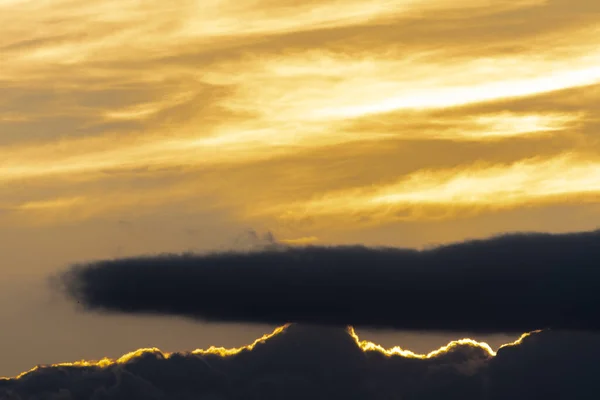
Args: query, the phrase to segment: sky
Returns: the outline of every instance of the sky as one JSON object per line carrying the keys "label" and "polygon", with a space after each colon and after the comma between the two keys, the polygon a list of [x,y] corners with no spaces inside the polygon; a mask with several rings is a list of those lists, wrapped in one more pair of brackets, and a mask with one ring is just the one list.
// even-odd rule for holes
{"label": "sky", "polygon": [[[175,352],[214,346],[241,346],[276,328],[272,325],[195,322],[178,316],[155,317],[83,313],[47,286],[47,278],[74,263],[168,252],[243,250],[276,241],[290,246],[351,244],[421,248],[511,232],[571,232],[597,229],[600,221],[600,145],[597,106],[600,102],[600,3],[594,0],[319,0],[301,1],[145,0],[0,0],[0,292],[0,376],[14,376],[37,365],[118,356],[147,346]],[[497,347],[517,339],[519,334],[453,334],[358,330],[362,338],[426,353],[465,335]]]}

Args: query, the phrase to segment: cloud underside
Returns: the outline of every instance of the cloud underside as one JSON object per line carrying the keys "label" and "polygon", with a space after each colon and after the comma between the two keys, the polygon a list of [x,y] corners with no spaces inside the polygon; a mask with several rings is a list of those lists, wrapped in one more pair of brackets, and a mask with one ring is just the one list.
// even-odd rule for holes
{"label": "cloud underside", "polygon": [[155,349],[140,350],[115,361],[87,362],[39,367],[12,379],[0,380],[0,396],[5,400],[45,399],[60,400],[82,399],[223,399],[327,399],[336,398],[361,399],[387,399],[391,398],[487,400],[544,398],[548,399],[585,398],[594,387],[594,366],[600,354],[600,338],[596,335],[583,333],[545,331],[525,336],[518,343],[502,347],[494,357],[484,346],[472,343],[455,343],[445,349],[427,357],[413,357],[376,349],[372,343],[360,341],[350,329],[292,325],[281,328],[250,345],[228,353],[223,349],[167,354]]}
{"label": "cloud underside", "polygon": [[133,0],[74,3],[70,1],[34,2],[0,0],[0,12],[7,22],[0,27],[0,50],[4,56],[0,78],[0,224],[59,224],[76,220],[177,209],[192,213],[222,206],[238,222],[276,226],[301,226],[307,220],[323,229],[350,229],[393,222],[449,219],[502,210],[578,202],[597,203],[600,192],[598,125],[594,106],[599,100],[598,4],[591,0],[494,0],[483,3],[471,0],[379,0],[371,2],[320,0],[305,2],[179,0],[167,4],[154,0],[142,4]]}
{"label": "cloud underside", "polygon": [[600,279],[600,231],[556,235],[536,233],[508,235],[458,243],[420,251],[400,248],[370,248],[361,246],[321,247],[291,247],[275,244],[260,251],[204,254],[162,255],[100,261],[76,265],[65,271],[58,279],[62,289],[88,311],[177,315],[211,321],[232,321],[277,323],[300,322],[340,325],[387,327],[418,330],[502,332],[521,332],[547,328],[600,329],[596,315],[600,302],[597,286]]}

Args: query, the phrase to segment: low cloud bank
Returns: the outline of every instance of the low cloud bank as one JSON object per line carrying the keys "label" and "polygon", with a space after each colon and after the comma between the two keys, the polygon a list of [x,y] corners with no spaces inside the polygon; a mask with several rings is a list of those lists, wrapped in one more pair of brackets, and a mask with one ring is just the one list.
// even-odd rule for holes
{"label": "low cloud bank", "polygon": [[51,400],[89,399],[93,400],[138,399],[172,400],[281,399],[297,400],[316,399],[428,399],[495,400],[597,398],[596,385],[600,355],[600,335],[589,333],[544,331],[525,336],[519,344],[502,347],[495,356],[482,344],[470,343],[456,344],[429,357],[410,357],[374,350],[364,350],[374,345],[360,341],[343,328],[293,325],[270,337],[243,348],[229,351],[222,349],[184,353],[164,354],[157,350],[139,351],[116,362],[85,363],[37,368],[14,379],[0,380],[0,398],[4,400],[46,399]]}
{"label": "low cloud bank", "polygon": [[59,281],[63,290],[87,310],[108,312],[177,315],[211,321],[278,323],[297,322],[344,326],[348,325],[397,328],[415,330],[490,332],[522,332],[548,328],[599,330],[600,289],[600,229],[599,231],[565,234],[515,234],[458,243],[420,251],[400,248],[372,248],[361,246],[317,247],[292,247],[273,245],[259,251],[204,254],[164,255],[99,261],[74,265],[62,274]]}

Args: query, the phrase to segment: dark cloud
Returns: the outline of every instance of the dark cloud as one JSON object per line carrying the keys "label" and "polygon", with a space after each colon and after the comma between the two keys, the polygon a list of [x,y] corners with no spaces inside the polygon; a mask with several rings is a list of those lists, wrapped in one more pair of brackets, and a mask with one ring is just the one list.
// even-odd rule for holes
{"label": "dark cloud", "polygon": [[178,353],[166,355],[158,351],[143,352],[124,361],[103,366],[58,366],[40,367],[16,379],[0,380],[0,398],[9,400],[40,399],[64,400],[79,399],[155,399],[159,400],[176,399],[259,399],[263,400],[278,399],[300,400],[311,399],[449,399],[476,400],[593,398],[596,376],[598,372],[597,361],[600,356],[600,336],[586,333],[545,331],[525,337],[521,344],[501,348],[495,356],[476,344],[457,345],[432,357],[412,358],[375,351],[363,351],[356,339],[343,328],[291,325],[282,332],[230,356],[207,353]]}
{"label": "dark cloud", "polygon": [[600,304],[600,230],[591,232],[564,234],[514,234],[447,245],[421,251],[396,248],[371,248],[356,246],[291,248],[277,245],[268,246],[262,251],[204,254],[165,255],[98,261],[73,266],[61,275],[59,281],[66,293],[88,310],[117,312],[177,315],[206,320],[278,323],[294,322],[383,327],[421,330],[498,332],[521,332],[547,328],[598,330],[600,326],[597,314]]}

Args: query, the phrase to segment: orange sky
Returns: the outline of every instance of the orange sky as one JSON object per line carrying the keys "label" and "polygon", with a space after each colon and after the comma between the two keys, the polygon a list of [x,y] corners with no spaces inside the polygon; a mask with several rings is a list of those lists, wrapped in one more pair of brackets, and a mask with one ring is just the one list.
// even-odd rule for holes
{"label": "orange sky", "polygon": [[[600,3],[595,0],[325,0],[294,1],[150,0],[0,0],[0,255],[5,278],[0,283],[0,319],[12,328],[0,332],[0,376],[15,374],[39,362],[57,362],[89,357],[116,356],[139,347],[161,347],[168,351],[247,343],[272,327],[236,328],[176,321],[81,315],[42,288],[45,278],[71,262],[152,252],[227,249],[241,245],[235,239],[249,229],[271,233],[289,244],[363,243],[370,245],[423,246],[510,231],[571,231],[597,228],[600,217],[600,139],[596,104],[600,104]],[[380,333],[381,341],[404,340],[421,352],[456,338]]]}

